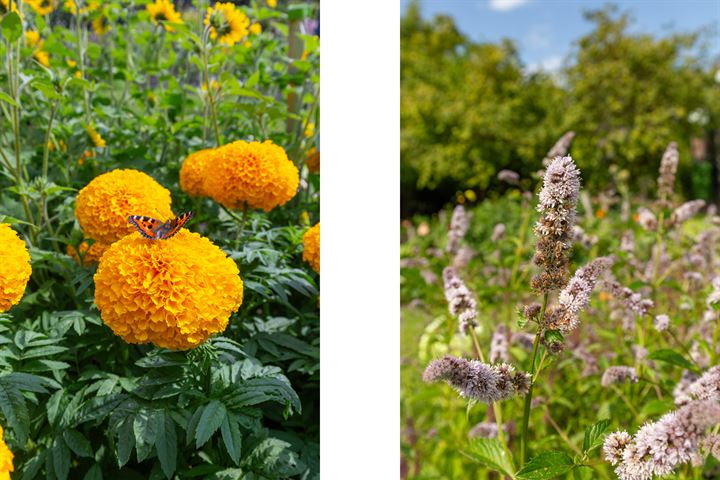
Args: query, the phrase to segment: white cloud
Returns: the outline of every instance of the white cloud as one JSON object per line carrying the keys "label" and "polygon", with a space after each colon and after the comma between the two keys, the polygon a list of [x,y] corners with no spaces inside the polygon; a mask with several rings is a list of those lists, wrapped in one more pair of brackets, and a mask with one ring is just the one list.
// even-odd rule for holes
{"label": "white cloud", "polygon": [[490,0],[489,6],[491,10],[502,11],[508,11],[524,5],[528,3],[528,0]]}
{"label": "white cloud", "polygon": [[527,68],[528,72],[532,73],[540,71],[545,71],[551,73],[557,72],[562,65],[562,61],[563,59],[561,55],[554,55],[544,58],[540,63],[535,63],[529,64]]}
{"label": "white cloud", "polygon": [[550,25],[546,25],[536,25],[531,28],[524,37],[524,42],[527,46],[529,48],[537,50],[544,50],[551,47],[552,29]]}

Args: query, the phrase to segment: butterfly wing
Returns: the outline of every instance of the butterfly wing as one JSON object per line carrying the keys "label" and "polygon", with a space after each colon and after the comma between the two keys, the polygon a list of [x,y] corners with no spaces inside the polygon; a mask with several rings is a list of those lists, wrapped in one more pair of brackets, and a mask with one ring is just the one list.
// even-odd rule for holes
{"label": "butterfly wing", "polygon": [[194,215],[193,211],[189,211],[166,223],[169,228],[168,230],[158,234],[158,239],[168,239],[177,234],[180,230]]}
{"label": "butterfly wing", "polygon": [[128,222],[134,226],[139,232],[143,237],[150,239],[156,239],[157,237],[156,229],[163,223],[158,220],[150,217],[137,215],[132,215],[128,217]]}

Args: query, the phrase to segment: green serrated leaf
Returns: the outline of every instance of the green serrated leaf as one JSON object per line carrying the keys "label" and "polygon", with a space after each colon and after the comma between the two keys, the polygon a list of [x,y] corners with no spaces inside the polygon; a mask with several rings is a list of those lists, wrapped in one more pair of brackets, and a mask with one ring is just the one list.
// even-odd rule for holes
{"label": "green serrated leaf", "polygon": [[235,464],[239,465],[241,449],[241,433],[235,420],[232,414],[230,412],[223,420],[221,427],[221,434],[227,452]]}
{"label": "green serrated leaf", "polygon": [[52,462],[56,477],[59,480],[64,480],[68,478],[70,466],[70,451],[68,447],[65,443],[62,436],[59,435],[54,438],[52,452]]}
{"label": "green serrated leaf", "polygon": [[135,445],[135,438],[133,432],[134,416],[128,416],[118,429],[118,439],[117,448],[118,466],[122,467],[129,461],[132,450]]}
{"label": "green serrated leaf", "polygon": [[196,448],[203,446],[212,435],[221,425],[226,415],[226,408],[224,404],[216,400],[213,400],[205,407],[199,421],[195,436],[196,444]]}
{"label": "green serrated leaf", "polygon": [[603,419],[588,427],[585,431],[582,450],[586,454],[598,447],[602,444],[603,434],[609,424],[609,419]]}
{"label": "green serrated leaf", "polygon": [[531,459],[521,470],[517,472],[517,478],[522,479],[531,479],[536,480],[551,479],[569,472],[574,466],[573,460],[570,456],[563,452],[556,452],[544,452]]}
{"label": "green serrated leaf", "polygon": [[674,350],[670,349],[658,349],[649,354],[647,358],[652,360],[656,360],[693,371],[694,372],[699,373],[699,369],[682,355]]}
{"label": "green serrated leaf", "polygon": [[94,453],[89,441],[85,437],[84,435],[76,430],[72,429],[63,432],[63,437],[68,447],[77,455],[83,457],[93,457]]}
{"label": "green serrated leaf", "polygon": [[159,413],[155,418],[157,435],[156,436],[155,445],[159,461],[163,472],[168,479],[172,477],[176,469],[177,455],[177,437],[175,424],[171,417],[160,410]]}
{"label": "green serrated leaf", "polygon": [[490,438],[477,438],[470,441],[467,449],[462,453],[473,460],[486,466],[491,469],[498,471],[512,478],[516,478],[514,473],[515,469],[510,453],[498,439]]}

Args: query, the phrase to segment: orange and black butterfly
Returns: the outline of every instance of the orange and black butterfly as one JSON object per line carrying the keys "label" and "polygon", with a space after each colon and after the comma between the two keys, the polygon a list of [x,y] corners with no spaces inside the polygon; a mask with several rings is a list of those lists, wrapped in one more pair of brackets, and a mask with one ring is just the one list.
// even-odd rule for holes
{"label": "orange and black butterfly", "polygon": [[157,219],[145,216],[135,215],[128,216],[129,223],[133,225],[140,233],[143,237],[153,240],[163,240],[168,239],[175,235],[194,215],[191,210],[173,219],[163,222]]}

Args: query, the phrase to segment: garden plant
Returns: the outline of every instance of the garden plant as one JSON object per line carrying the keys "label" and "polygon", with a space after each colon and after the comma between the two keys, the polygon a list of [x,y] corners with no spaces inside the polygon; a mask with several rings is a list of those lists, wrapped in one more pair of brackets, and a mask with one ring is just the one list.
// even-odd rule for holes
{"label": "garden plant", "polygon": [[190,479],[319,479],[319,189],[319,8],[318,2],[122,0],[0,0],[0,363],[0,478],[5,479]]}

